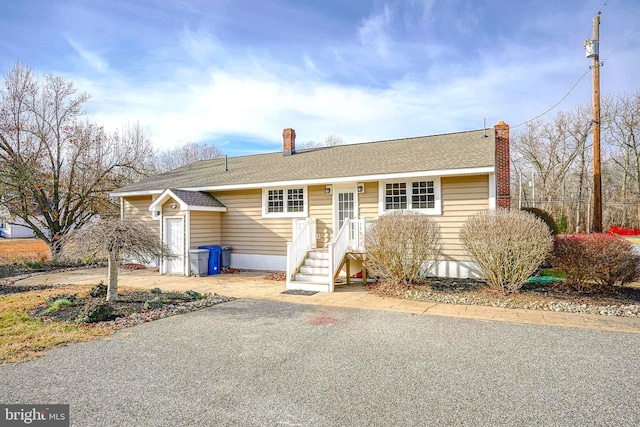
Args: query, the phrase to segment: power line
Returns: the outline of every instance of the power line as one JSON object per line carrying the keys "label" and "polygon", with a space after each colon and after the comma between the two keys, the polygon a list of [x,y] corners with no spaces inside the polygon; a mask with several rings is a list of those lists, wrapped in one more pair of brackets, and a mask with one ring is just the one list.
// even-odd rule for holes
{"label": "power line", "polygon": [[552,106],[540,114],[530,119],[523,122],[512,127],[512,129],[524,125],[537,119],[543,116],[554,109],[564,101],[573,91],[584,77],[591,71],[592,67],[588,67],[585,71],[577,80],[565,95],[557,102]]}
{"label": "power line", "polygon": [[619,44],[603,61],[603,62],[610,58],[624,43],[630,39],[633,34],[635,34],[639,29],[640,31],[640,26],[638,26]]}

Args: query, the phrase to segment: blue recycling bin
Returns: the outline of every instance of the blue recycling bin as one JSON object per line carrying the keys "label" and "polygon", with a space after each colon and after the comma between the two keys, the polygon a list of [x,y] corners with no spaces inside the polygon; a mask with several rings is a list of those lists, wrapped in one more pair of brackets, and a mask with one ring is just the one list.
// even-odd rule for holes
{"label": "blue recycling bin", "polygon": [[204,246],[198,246],[199,249],[209,249],[208,268],[208,275],[220,274],[220,264],[222,249],[221,245],[208,245]]}

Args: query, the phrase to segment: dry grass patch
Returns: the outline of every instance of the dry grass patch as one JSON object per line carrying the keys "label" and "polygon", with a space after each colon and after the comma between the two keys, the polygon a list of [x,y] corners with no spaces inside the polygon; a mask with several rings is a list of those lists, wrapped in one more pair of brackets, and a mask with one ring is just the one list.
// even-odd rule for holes
{"label": "dry grass patch", "polygon": [[44,263],[51,260],[50,248],[42,240],[34,238],[17,238],[15,239],[0,239],[0,264],[26,262],[37,262]]}
{"label": "dry grass patch", "polygon": [[72,323],[54,322],[45,322],[29,315],[29,311],[39,304],[44,303],[47,297],[64,293],[76,293],[80,295],[86,295],[91,285],[69,285],[49,289],[32,291],[13,294],[0,295],[0,339],[0,363],[19,362],[34,359],[43,355],[45,351],[66,344],[89,341],[101,336],[110,335],[114,330],[103,326],[89,327]]}

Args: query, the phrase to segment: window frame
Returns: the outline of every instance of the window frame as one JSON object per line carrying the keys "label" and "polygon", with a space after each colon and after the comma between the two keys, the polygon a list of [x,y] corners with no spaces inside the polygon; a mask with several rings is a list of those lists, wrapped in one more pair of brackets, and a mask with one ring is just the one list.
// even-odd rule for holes
{"label": "window frame", "polygon": [[[428,215],[442,215],[441,187],[440,182],[440,177],[415,177],[413,178],[398,179],[392,180],[380,181],[378,186],[379,188],[379,214],[383,215],[390,212],[397,211],[412,211]],[[428,182],[433,181],[434,197],[434,208],[413,208],[413,183],[420,182]],[[406,209],[387,209],[386,204],[386,190],[387,184],[405,184]]]}
{"label": "window frame", "polygon": [[[272,187],[262,188],[262,218],[304,218],[308,217],[308,186],[292,186]],[[269,191],[282,191],[283,197],[282,204],[283,202],[283,212],[269,212]],[[302,197],[303,209],[299,212],[289,212],[289,206],[290,202],[299,200],[301,199],[295,199],[289,200],[289,190],[302,190]]]}

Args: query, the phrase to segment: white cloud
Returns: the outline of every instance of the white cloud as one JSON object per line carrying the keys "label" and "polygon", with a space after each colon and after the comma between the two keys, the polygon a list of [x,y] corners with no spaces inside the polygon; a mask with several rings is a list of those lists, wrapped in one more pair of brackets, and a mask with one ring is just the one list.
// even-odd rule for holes
{"label": "white cloud", "polygon": [[391,22],[391,12],[388,4],[385,4],[382,12],[378,14],[374,14],[363,20],[361,25],[358,30],[359,39],[364,47],[374,51],[383,59],[389,59],[391,39],[387,32],[389,30]]}
{"label": "white cloud", "polygon": [[76,41],[70,37],[66,37],[66,39],[69,44],[82,59],[89,65],[96,70],[100,72],[105,72],[108,70],[109,66],[108,62],[100,57],[98,54],[87,49],[82,46]]}
{"label": "white cloud", "polygon": [[[327,134],[336,134],[351,142],[414,136],[481,128],[484,117],[490,126],[501,119],[515,125],[540,113],[555,103],[571,86],[583,68],[588,66],[579,41],[576,48],[559,49],[557,43],[522,45],[498,37],[484,53],[454,62],[447,55],[448,40],[435,38],[416,48],[414,41],[403,40],[394,32],[403,12],[396,4],[353,24],[353,39],[323,47],[311,46],[296,55],[279,54],[267,47],[221,41],[212,30],[179,29],[172,45],[159,47],[144,73],[124,75],[114,71],[91,76],[84,74],[66,76],[94,95],[88,107],[91,119],[112,128],[139,120],[150,134],[157,148],[165,149],[189,141],[215,140],[226,147],[236,145],[236,137],[264,142],[263,150],[279,149],[282,128],[294,126],[301,141],[322,141]],[[634,84],[632,72],[622,66],[614,68],[613,59],[637,63],[638,59],[623,47],[603,70]],[[418,24],[430,25],[434,2],[414,4]],[[76,51],[99,71],[109,66],[97,55],[69,42]],[[590,99],[588,78],[560,108],[572,108],[574,100]],[[410,56],[426,52],[421,60]]]}

